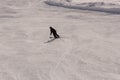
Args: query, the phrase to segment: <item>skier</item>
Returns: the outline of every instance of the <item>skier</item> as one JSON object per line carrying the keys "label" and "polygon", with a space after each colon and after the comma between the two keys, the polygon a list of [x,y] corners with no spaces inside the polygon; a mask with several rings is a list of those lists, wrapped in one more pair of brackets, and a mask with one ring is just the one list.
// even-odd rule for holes
{"label": "skier", "polygon": [[54,34],[53,35],[55,39],[57,38],[61,38],[60,37],[57,33],[55,29],[50,26],[49,29],[50,27],[50,35]]}

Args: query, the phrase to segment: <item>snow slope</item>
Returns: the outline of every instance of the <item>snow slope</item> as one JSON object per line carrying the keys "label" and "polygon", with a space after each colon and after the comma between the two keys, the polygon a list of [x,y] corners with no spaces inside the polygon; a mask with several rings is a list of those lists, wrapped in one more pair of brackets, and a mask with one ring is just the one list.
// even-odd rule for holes
{"label": "snow slope", "polygon": [[97,1],[98,2],[92,1],[93,2],[87,1],[89,2],[83,1],[85,2],[78,0],[77,2],[73,0],[74,1],[69,2],[65,0],[66,1],[56,0],[58,1],[54,0],[48,0],[44,2],[49,5],[62,7],[66,8],[75,9],[90,10],[95,11],[104,12],[111,13],[120,14],[120,6],[119,2],[113,3],[110,1],[111,2],[103,1],[104,2],[100,1],[101,2]]}
{"label": "snow slope", "polygon": [[[0,80],[120,80],[120,22],[120,14],[115,14],[103,13],[96,11],[84,10],[78,9],[73,9],[55,6],[51,6],[46,4],[41,0],[18,0],[17,2],[13,2],[16,0],[0,0],[0,2],[5,5],[0,5]],[[58,33],[63,37],[61,39],[57,39],[49,43],[45,43],[49,38],[49,26],[52,26],[57,29]],[[14,1],[8,6],[9,1]]]}

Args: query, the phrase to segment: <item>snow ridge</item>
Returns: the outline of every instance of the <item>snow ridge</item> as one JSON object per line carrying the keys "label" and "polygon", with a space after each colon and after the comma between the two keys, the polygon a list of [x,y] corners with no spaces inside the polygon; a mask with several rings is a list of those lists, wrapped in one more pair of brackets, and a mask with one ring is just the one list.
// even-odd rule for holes
{"label": "snow ridge", "polygon": [[[107,4],[103,2],[95,2],[91,3],[93,2],[88,3],[84,3],[78,4],[80,5],[70,2],[69,2],[65,1],[67,2],[63,1],[65,2],[51,0],[48,0],[44,2],[47,4],[53,6],[57,6],[71,9],[75,9],[88,10],[93,11],[104,12],[109,13],[120,14],[120,5],[114,4],[109,3],[111,4]],[[110,7],[105,7],[107,6],[112,6]]]}

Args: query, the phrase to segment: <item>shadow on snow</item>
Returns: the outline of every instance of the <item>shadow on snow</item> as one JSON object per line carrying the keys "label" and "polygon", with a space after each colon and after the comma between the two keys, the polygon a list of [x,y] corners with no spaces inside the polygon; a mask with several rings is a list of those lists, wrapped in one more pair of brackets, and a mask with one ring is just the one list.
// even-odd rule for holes
{"label": "shadow on snow", "polygon": [[49,43],[54,41],[56,39],[54,38],[50,40],[49,40],[46,42],[44,43]]}

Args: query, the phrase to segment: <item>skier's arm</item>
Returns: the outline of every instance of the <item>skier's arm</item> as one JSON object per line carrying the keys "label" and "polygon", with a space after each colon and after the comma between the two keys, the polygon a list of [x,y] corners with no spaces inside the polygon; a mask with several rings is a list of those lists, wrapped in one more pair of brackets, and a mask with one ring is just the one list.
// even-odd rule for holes
{"label": "skier's arm", "polygon": [[52,31],[50,31],[50,35],[52,35]]}

